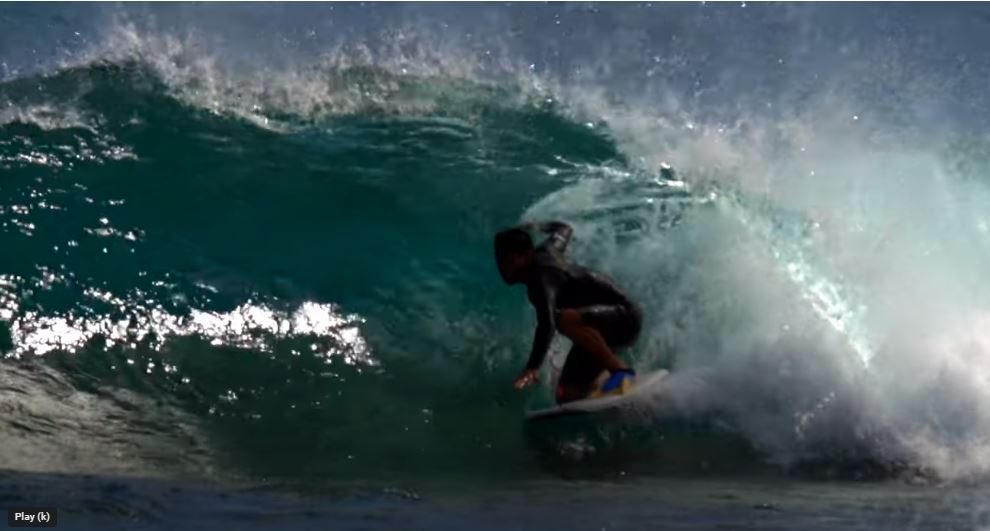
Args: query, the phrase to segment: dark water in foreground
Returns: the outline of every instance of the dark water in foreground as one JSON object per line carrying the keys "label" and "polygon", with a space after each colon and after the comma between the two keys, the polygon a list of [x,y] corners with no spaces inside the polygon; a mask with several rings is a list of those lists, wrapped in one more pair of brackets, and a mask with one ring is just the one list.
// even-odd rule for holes
{"label": "dark water in foreground", "polygon": [[525,481],[512,484],[478,485],[467,491],[462,484],[435,484],[417,491],[330,483],[316,491],[304,493],[248,489],[230,490],[157,481],[6,473],[2,494],[9,503],[44,503],[59,506],[59,528],[70,529],[314,529],[407,529],[411,530],[500,529],[587,529],[628,530],[651,528],[674,529],[981,529],[990,522],[982,489],[958,486],[940,489],[935,497],[930,488],[894,483],[861,484],[794,481],[771,478],[730,479],[686,477],[612,481]]}

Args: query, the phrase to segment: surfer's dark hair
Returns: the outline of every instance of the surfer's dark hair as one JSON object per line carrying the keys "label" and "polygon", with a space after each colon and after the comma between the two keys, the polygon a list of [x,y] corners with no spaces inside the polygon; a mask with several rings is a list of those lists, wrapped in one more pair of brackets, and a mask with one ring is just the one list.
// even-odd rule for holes
{"label": "surfer's dark hair", "polygon": [[526,252],[533,249],[533,242],[529,233],[521,228],[513,228],[498,232],[495,236],[494,243],[496,259],[501,260],[502,258]]}

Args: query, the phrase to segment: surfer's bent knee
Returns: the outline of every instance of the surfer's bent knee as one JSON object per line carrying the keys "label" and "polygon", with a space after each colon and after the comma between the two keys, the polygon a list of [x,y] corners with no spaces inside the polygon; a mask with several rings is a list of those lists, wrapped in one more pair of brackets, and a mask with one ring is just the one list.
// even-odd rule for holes
{"label": "surfer's bent knee", "polygon": [[575,309],[560,309],[556,315],[556,323],[558,331],[565,336],[569,337],[573,336],[577,329],[584,325],[583,317],[579,311]]}

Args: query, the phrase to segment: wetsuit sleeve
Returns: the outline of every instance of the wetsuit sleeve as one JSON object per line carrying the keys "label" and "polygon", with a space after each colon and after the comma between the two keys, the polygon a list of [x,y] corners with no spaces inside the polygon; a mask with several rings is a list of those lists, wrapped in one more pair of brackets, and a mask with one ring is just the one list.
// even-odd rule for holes
{"label": "wetsuit sleeve", "polygon": [[549,348],[556,330],[554,315],[555,290],[553,285],[544,278],[541,282],[530,289],[530,300],[537,313],[537,326],[530,355],[526,367],[528,369],[537,369],[541,366]]}
{"label": "wetsuit sleeve", "polygon": [[544,245],[553,249],[562,254],[566,249],[572,236],[573,230],[571,226],[565,223],[557,221],[551,221],[542,223],[535,225],[536,230],[549,235]]}

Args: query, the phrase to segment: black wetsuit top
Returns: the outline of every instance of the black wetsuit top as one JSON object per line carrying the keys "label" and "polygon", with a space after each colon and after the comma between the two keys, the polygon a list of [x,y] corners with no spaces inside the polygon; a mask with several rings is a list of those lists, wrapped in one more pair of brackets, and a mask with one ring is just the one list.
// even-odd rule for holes
{"label": "black wetsuit top", "polygon": [[638,316],[638,311],[629,299],[606,277],[582,267],[568,262],[563,256],[573,231],[571,227],[561,222],[547,222],[536,227],[541,231],[549,234],[548,239],[536,248],[536,267],[531,278],[526,282],[528,298],[536,310],[538,323],[527,367],[535,370],[542,364],[556,331],[555,319],[557,310],[591,307],[614,306]]}

